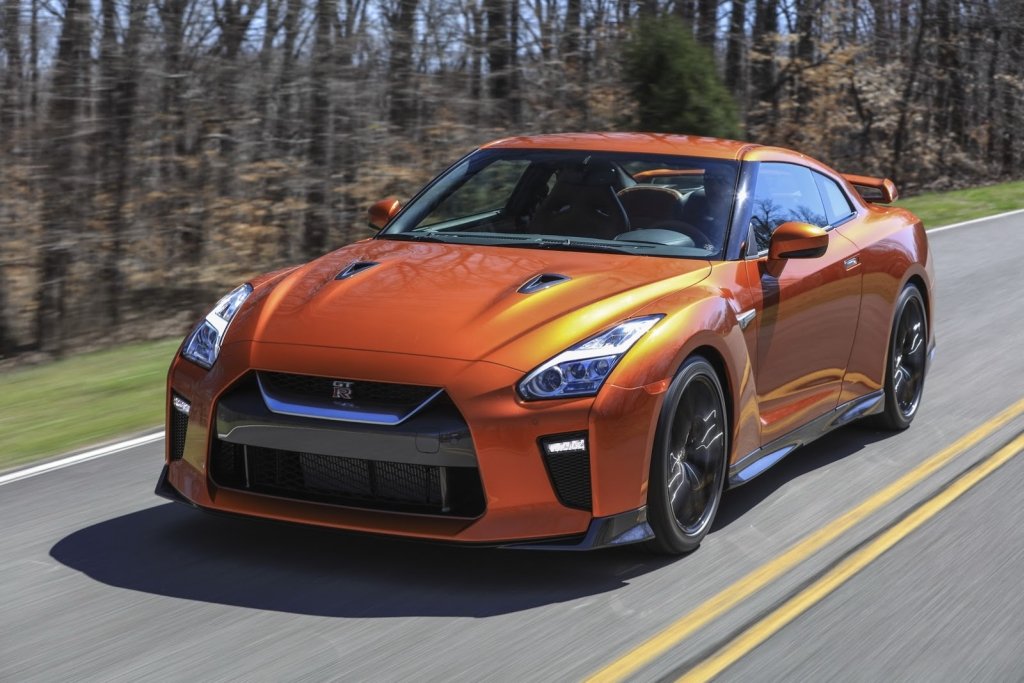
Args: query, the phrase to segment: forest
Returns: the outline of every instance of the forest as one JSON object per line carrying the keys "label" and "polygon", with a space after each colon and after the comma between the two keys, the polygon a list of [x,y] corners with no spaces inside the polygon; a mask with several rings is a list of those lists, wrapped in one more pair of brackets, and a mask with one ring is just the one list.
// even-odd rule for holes
{"label": "forest", "polygon": [[904,192],[967,186],[1022,176],[1024,83],[1024,4],[1022,0],[22,0],[0,0],[0,357],[48,357],[134,339],[180,336],[225,291],[253,274],[294,264],[372,234],[364,213],[371,203],[390,194],[404,199],[452,161],[490,139],[509,135],[574,130],[643,130],[732,137],[793,147],[821,159],[841,171],[892,177]]}

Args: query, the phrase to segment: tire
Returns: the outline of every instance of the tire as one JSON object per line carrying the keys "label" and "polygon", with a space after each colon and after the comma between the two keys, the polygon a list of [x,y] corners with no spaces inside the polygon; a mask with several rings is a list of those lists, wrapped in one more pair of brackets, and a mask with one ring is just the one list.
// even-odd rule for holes
{"label": "tire", "polygon": [[648,491],[648,521],[656,537],[646,543],[649,550],[662,554],[679,555],[693,551],[699,546],[711,526],[720,503],[726,479],[728,434],[724,395],[715,370],[705,358],[694,355],[683,364],[669,388],[660,414],[652,457]]}
{"label": "tire", "polygon": [[900,431],[909,427],[919,409],[923,390],[927,365],[928,343],[927,317],[923,296],[917,287],[911,284],[905,287],[897,301],[887,354],[886,374],[884,391],[885,397],[884,412],[869,418],[869,424],[882,429]]}

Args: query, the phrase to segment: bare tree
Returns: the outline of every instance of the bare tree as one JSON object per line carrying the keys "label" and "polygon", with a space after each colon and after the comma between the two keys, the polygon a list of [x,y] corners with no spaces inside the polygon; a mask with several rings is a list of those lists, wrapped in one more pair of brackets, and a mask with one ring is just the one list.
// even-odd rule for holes
{"label": "bare tree", "polygon": [[413,29],[418,0],[396,0],[393,7],[387,15],[390,32],[390,54],[388,76],[391,101],[389,119],[392,124],[400,129],[407,125],[413,114],[414,96],[411,71],[413,60],[414,37]]}
{"label": "bare tree", "polygon": [[328,178],[330,137],[328,128],[331,118],[327,86],[333,51],[332,28],[336,11],[336,0],[316,0],[315,37],[310,85],[309,129],[310,139],[308,147],[309,181],[307,196],[308,207],[306,213],[303,238],[303,252],[312,257],[324,251],[330,223],[328,204],[329,182]]}
{"label": "bare tree", "polygon": [[67,345],[108,332],[136,336],[140,320],[189,319],[220,292],[262,270],[318,253],[364,233],[361,213],[370,202],[390,194],[407,197],[454,156],[493,136],[572,129],[630,129],[639,125],[642,107],[627,74],[627,49],[643,22],[677,18],[715,61],[704,70],[732,90],[748,138],[810,150],[837,168],[891,175],[908,188],[959,186],[1023,174],[1024,4],[1015,0],[322,0],[0,0],[0,254],[0,355],[28,347],[59,354]]}
{"label": "bare tree", "polygon": [[83,220],[83,196],[80,164],[83,158],[76,134],[80,95],[88,51],[89,7],[83,0],[67,0],[53,70],[52,95],[47,119],[45,153],[48,176],[41,213],[42,233],[42,253],[36,305],[37,316],[36,333],[40,348],[58,355],[64,353],[67,295],[67,281],[73,246],[73,232],[70,228]]}

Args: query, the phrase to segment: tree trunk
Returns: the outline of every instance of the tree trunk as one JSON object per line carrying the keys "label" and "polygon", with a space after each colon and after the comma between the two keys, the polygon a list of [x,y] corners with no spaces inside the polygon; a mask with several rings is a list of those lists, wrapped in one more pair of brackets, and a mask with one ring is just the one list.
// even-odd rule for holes
{"label": "tree trunk", "polygon": [[278,94],[278,103],[275,130],[275,135],[278,151],[291,151],[291,142],[295,134],[294,117],[294,95],[295,83],[294,74],[295,52],[298,39],[299,17],[302,7],[302,0],[286,0],[286,7],[282,25],[284,36],[281,51],[281,67],[276,90]]}
{"label": "tree trunk", "polygon": [[900,102],[899,114],[893,144],[893,158],[891,175],[899,184],[903,178],[902,172],[903,152],[908,129],[910,112],[917,79],[921,64],[924,40],[927,24],[926,19],[928,0],[920,0],[919,7],[917,32],[911,54],[911,59]]}
{"label": "tree trunk", "polygon": [[31,0],[31,9],[29,43],[30,71],[31,90],[30,97],[30,110],[33,118],[35,118],[38,112],[38,91],[39,69],[39,40],[38,17],[39,0]]}
{"label": "tree trunk", "polygon": [[315,34],[310,85],[309,133],[310,139],[308,150],[309,180],[303,240],[303,249],[306,256],[312,258],[324,253],[329,226],[329,213],[328,203],[329,183],[328,148],[330,144],[328,125],[331,119],[330,104],[327,90],[328,76],[333,62],[331,32],[336,10],[336,0],[316,0]]}
{"label": "tree trunk", "polygon": [[280,28],[279,13],[283,0],[267,0],[265,25],[263,29],[262,43],[259,56],[260,71],[265,77],[260,79],[255,99],[255,110],[258,116],[258,129],[257,144],[254,157],[261,160],[271,153],[272,144],[268,144],[268,138],[271,133],[272,114],[271,79],[266,77],[270,75],[274,49],[274,43]]}
{"label": "tree trunk", "polygon": [[0,146],[10,146],[15,142],[18,119],[22,112],[20,102],[22,71],[22,61],[20,37],[20,22],[21,0],[3,0],[2,16],[3,46],[7,61],[4,77],[4,90],[0,99],[0,128],[3,132],[3,141]]}
{"label": "tree trunk", "polygon": [[725,83],[736,96],[744,92],[743,73],[743,61],[746,45],[746,35],[745,31],[746,13],[748,0],[733,0],[730,15],[730,22],[726,53],[725,78]]}
{"label": "tree trunk", "polygon": [[220,123],[218,134],[221,158],[218,179],[219,191],[222,196],[233,195],[238,137],[239,114],[238,109],[238,88],[241,75],[240,53],[250,26],[256,14],[260,11],[262,0],[220,0],[219,5],[216,0],[213,4],[213,14],[215,22],[220,29],[219,52],[223,59],[218,72],[219,76],[215,97],[218,104]]}
{"label": "tree trunk", "polygon": [[509,37],[508,53],[509,57],[509,65],[508,120],[510,127],[519,125],[521,118],[521,102],[520,77],[518,55],[520,20],[520,11],[519,0],[510,0]]}
{"label": "tree trunk", "polygon": [[1020,173],[1017,163],[1018,128],[1021,124],[1021,97],[1014,87],[1022,75],[1021,63],[1024,58],[1024,9],[1019,2],[1007,3],[1014,9],[1005,12],[1010,28],[1008,32],[1007,75],[1011,82],[1003,85],[1003,107],[1004,115],[1002,143],[1002,173],[1008,177],[1014,177]]}
{"label": "tree trunk", "polygon": [[118,45],[116,33],[117,18],[113,0],[102,0],[101,7],[103,33],[101,38],[100,65],[101,69],[100,86],[102,91],[100,125],[101,169],[99,177],[105,210],[103,216],[107,229],[108,242],[100,272],[100,279],[106,289],[105,303],[107,319],[114,326],[121,322],[121,299],[125,288],[121,264],[124,249],[125,215],[131,171],[131,142],[136,103],[139,44],[146,6],[145,0],[130,0],[123,46]]}
{"label": "tree trunk", "polygon": [[759,110],[756,116],[750,116],[750,122],[763,125],[767,123],[773,132],[778,119],[779,97],[776,85],[776,60],[775,53],[778,28],[778,0],[755,0],[755,15],[753,31],[751,36],[752,52],[750,56],[750,80],[753,98]]}
{"label": "tree trunk", "polygon": [[89,6],[84,0],[67,0],[53,70],[53,95],[50,101],[46,127],[47,131],[44,154],[46,173],[42,210],[42,258],[36,305],[36,336],[39,349],[58,355],[64,352],[66,325],[65,306],[67,299],[66,280],[73,242],[72,235],[82,228],[81,195],[77,171],[79,157],[76,139],[76,123],[84,62],[82,58],[83,44],[88,42]]}
{"label": "tree trunk", "polygon": [[506,0],[485,0],[487,23],[487,36],[486,40],[489,72],[489,95],[492,101],[494,116],[499,123],[508,123],[506,106],[510,91],[508,70],[509,62],[509,32]]}
{"label": "tree trunk", "polygon": [[986,81],[987,89],[986,116],[984,124],[988,131],[986,145],[985,158],[989,164],[994,164],[996,160],[996,145],[998,140],[996,122],[996,104],[999,93],[999,84],[997,78],[1002,33],[1001,26],[998,20],[993,20],[991,31],[991,53],[989,58]]}
{"label": "tree trunk", "polygon": [[954,134],[956,99],[958,95],[956,91],[958,84],[955,73],[958,68],[957,47],[954,43],[952,24],[954,11],[952,0],[938,0],[936,8],[937,43],[937,70],[933,77],[935,81],[935,94],[933,102],[935,129],[934,133],[940,140]]}
{"label": "tree trunk", "polygon": [[798,65],[793,76],[796,80],[795,97],[797,105],[795,120],[798,124],[803,122],[807,114],[808,106],[813,96],[805,73],[814,63],[816,40],[814,33],[815,4],[817,0],[798,0],[796,4],[797,18],[796,28],[797,34],[796,50],[795,57]]}
{"label": "tree trunk", "polygon": [[388,72],[390,98],[389,119],[392,125],[400,130],[404,129],[413,118],[415,101],[412,78],[413,51],[414,45],[414,22],[419,0],[398,0],[396,9],[387,16],[391,34],[390,39],[390,54]]}
{"label": "tree trunk", "polygon": [[697,38],[700,43],[713,50],[715,46],[717,27],[718,0],[698,0],[698,9]]}
{"label": "tree trunk", "polygon": [[562,58],[567,65],[579,63],[580,54],[581,16],[581,0],[568,0],[566,6],[565,28],[562,38]]}
{"label": "tree trunk", "polygon": [[483,87],[483,45],[485,28],[484,23],[484,12],[479,0],[473,0],[470,7],[472,28],[472,35],[469,49],[471,50],[470,59],[469,92],[471,103],[471,119],[474,124],[479,123],[480,115],[479,103],[482,97]]}

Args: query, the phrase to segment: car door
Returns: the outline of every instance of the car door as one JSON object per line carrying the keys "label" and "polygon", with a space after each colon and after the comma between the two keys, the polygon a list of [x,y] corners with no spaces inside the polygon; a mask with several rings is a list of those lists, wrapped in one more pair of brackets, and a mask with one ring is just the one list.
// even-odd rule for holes
{"label": "car door", "polygon": [[[855,245],[832,228],[813,170],[794,163],[762,162],[757,169],[745,270],[756,313],[754,333],[747,332],[754,349],[752,354],[761,425],[762,446],[836,407],[857,324],[861,292],[861,270]],[[813,258],[796,258],[769,263],[767,255],[771,233],[788,220],[809,223],[829,229],[829,244],[825,255]]]}

